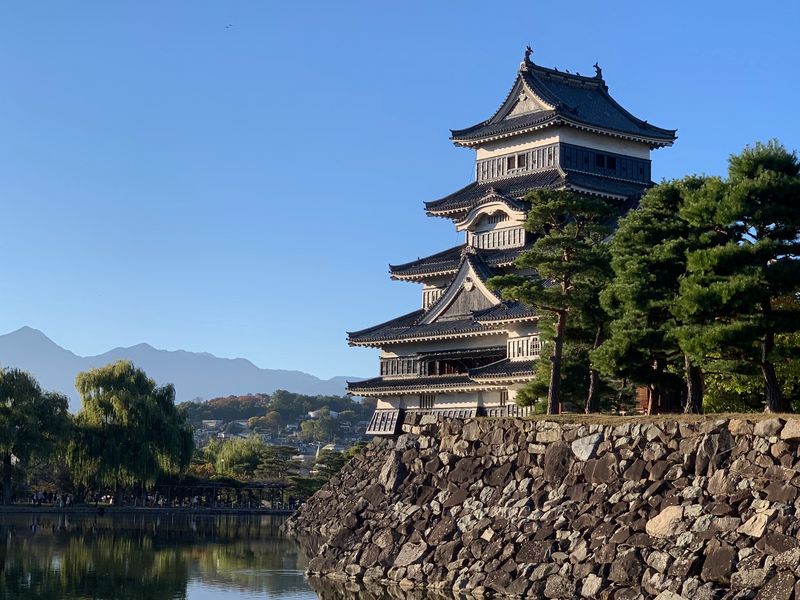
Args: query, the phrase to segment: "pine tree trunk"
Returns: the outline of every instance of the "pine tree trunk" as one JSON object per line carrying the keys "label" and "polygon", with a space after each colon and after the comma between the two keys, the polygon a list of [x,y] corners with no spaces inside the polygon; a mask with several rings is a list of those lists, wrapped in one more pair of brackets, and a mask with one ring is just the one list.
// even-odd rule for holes
{"label": "pine tree trunk", "polygon": [[[593,413],[600,412],[599,392],[600,382],[599,372],[590,365],[589,374],[589,385],[585,407],[585,413]],[[593,347],[593,349],[597,349],[602,344],[602,334],[603,328],[601,324],[597,329]]]}
{"label": "pine tree trunk", "polygon": [[561,368],[561,363],[563,348],[564,334],[566,329],[567,315],[566,311],[558,311],[556,320],[555,333],[553,352],[551,358],[551,370],[549,387],[548,391],[547,414],[559,414]]}
{"label": "pine tree trunk", "polygon": [[646,414],[650,415],[656,413],[658,409],[660,402],[660,390],[656,384],[650,384],[648,388],[648,403],[647,410]]}
{"label": "pine tree trunk", "polygon": [[765,412],[772,413],[787,412],[775,372],[774,367],[771,362],[764,362],[761,366],[765,382],[765,399],[766,401]]}
{"label": "pine tree trunk", "polygon": [[769,358],[774,346],[774,335],[769,331],[762,343],[761,367],[764,378],[765,386],[765,412],[769,413],[788,412],[788,407],[783,399],[782,395],[773,364]]}
{"label": "pine tree trunk", "polygon": [[11,453],[6,453],[3,458],[2,469],[3,505],[8,506],[12,504],[13,488],[13,481],[12,477],[13,469],[11,457]]}
{"label": "pine tree trunk", "polygon": [[700,368],[692,363],[689,356],[685,354],[686,399],[684,409],[684,413],[691,414],[701,414],[703,411],[703,389],[702,372]]}

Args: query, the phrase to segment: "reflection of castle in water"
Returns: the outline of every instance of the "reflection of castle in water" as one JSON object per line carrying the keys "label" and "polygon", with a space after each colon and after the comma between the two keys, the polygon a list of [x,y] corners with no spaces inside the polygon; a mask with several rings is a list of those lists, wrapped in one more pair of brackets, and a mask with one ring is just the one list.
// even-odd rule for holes
{"label": "reflection of castle in water", "polygon": [[309,593],[303,574],[308,561],[296,544],[282,535],[279,528],[283,519],[272,517],[217,516],[213,517],[124,515],[116,517],[78,518],[62,515],[47,516],[7,516],[0,518],[0,533],[7,541],[0,551],[0,589],[10,598],[50,599],[105,598],[116,599],[139,598],[186,598],[189,584],[211,588],[266,593],[271,597]]}

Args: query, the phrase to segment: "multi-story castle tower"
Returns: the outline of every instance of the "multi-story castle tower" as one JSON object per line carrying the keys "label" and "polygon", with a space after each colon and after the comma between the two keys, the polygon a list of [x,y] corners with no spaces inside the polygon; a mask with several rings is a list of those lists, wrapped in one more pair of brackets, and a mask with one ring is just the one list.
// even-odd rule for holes
{"label": "multi-story castle tower", "polygon": [[651,183],[650,150],[673,144],[676,131],[658,128],[631,115],[610,96],[599,65],[595,65],[596,76],[589,77],[543,68],[531,62],[529,47],[509,93],[494,115],[473,127],[451,131],[454,144],[476,150],[476,181],[443,198],[426,203],[427,215],[452,219],[457,230],[465,232],[465,243],[425,258],[389,267],[392,279],[422,283],[422,307],[416,311],[375,326],[348,334],[348,344],[380,348],[380,377],[349,384],[349,394],[377,398],[377,407],[367,434],[394,434],[406,410],[458,417],[522,414],[514,402],[517,391],[531,378],[541,350],[535,308],[503,300],[484,284],[489,277],[513,271],[513,260],[533,242],[523,228],[527,205],[520,200],[533,189],[564,189],[603,198],[617,205],[632,207]]}

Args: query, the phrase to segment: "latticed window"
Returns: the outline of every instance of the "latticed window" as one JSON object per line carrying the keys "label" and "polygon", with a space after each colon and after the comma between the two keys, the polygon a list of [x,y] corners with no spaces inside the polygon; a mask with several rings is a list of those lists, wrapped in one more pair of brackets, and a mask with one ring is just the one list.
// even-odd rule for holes
{"label": "latticed window", "polygon": [[506,390],[501,390],[500,395],[500,406],[506,406],[506,405],[508,401],[508,391]]}
{"label": "latticed window", "polygon": [[419,405],[420,409],[432,409],[434,405],[435,399],[435,394],[420,394],[419,401]]}

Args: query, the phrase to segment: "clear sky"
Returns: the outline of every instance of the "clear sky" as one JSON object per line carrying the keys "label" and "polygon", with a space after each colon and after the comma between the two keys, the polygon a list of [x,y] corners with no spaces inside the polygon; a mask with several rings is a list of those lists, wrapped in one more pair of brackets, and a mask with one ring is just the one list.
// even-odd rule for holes
{"label": "clear sky", "polygon": [[535,63],[590,75],[598,60],[613,96],[634,114],[662,127],[679,129],[676,146],[652,153],[655,180],[693,173],[723,174],[728,155],[757,140],[779,139],[790,149],[800,148],[798,57],[800,53],[800,4],[793,2],[575,2],[568,8],[560,2],[293,2],[188,0],[183,2],[3,2],[0,10],[0,334],[27,324],[42,330],[60,344],[84,356],[145,341],[159,348],[206,351],[223,357],[247,357],[261,367],[299,369],[321,376],[375,374],[376,351],[347,348],[344,334],[417,309],[421,299],[417,284],[390,281],[386,265],[411,260],[461,243],[450,221],[425,217],[422,204],[463,187],[472,177],[473,152],[450,144],[449,129],[466,127],[491,115],[508,92],[527,42],[533,44]]}

